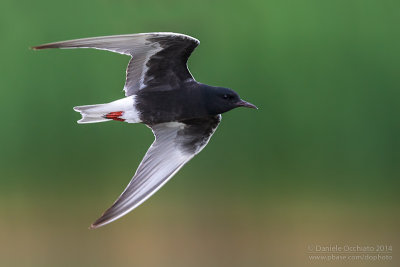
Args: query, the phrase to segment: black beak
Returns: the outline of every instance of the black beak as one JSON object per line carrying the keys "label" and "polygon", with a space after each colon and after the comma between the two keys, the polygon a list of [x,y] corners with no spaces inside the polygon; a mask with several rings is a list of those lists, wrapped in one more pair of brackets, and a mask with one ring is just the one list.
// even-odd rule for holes
{"label": "black beak", "polygon": [[245,107],[255,109],[259,109],[256,106],[250,103],[243,100],[240,100],[236,105],[239,107]]}

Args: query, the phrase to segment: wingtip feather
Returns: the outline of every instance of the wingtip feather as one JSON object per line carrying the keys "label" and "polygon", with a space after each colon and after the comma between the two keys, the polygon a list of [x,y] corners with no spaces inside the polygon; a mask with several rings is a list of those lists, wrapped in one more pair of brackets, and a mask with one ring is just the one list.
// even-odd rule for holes
{"label": "wingtip feather", "polygon": [[93,230],[98,228],[99,227],[93,224],[91,224],[88,228],[89,230]]}
{"label": "wingtip feather", "polygon": [[91,229],[91,230],[99,228],[106,225],[112,221],[103,220],[103,215],[94,222],[90,225],[89,229]]}
{"label": "wingtip feather", "polygon": [[37,46],[34,46],[30,48],[33,50],[38,50],[52,48],[60,48],[60,46],[55,43],[51,43],[49,44],[45,44]]}

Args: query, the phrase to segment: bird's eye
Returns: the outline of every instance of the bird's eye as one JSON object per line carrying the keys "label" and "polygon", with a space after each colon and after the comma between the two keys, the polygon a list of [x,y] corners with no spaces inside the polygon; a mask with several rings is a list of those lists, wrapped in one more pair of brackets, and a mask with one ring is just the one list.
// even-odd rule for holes
{"label": "bird's eye", "polygon": [[223,97],[225,99],[226,99],[230,98],[228,94],[224,94]]}

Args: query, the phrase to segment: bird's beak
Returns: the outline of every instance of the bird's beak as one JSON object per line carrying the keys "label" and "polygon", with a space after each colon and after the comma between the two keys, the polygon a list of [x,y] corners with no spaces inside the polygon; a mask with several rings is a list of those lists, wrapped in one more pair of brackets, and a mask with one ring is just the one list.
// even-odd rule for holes
{"label": "bird's beak", "polygon": [[259,109],[256,106],[250,103],[243,100],[240,100],[236,105],[239,107],[245,107],[255,109]]}

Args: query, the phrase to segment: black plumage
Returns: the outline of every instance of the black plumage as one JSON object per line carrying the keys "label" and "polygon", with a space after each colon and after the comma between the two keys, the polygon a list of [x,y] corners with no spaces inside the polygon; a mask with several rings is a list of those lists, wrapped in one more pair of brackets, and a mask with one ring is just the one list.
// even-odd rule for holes
{"label": "black plumage", "polygon": [[124,88],[126,97],[106,104],[80,106],[73,108],[83,116],[79,123],[92,123],[113,120],[134,123],[142,123],[151,128],[155,136],[155,140],[145,155],[134,176],[125,190],[117,200],[90,228],[96,228],[114,221],[140,205],[163,185],[185,164],[205,147],[221,120],[221,114],[237,107],[257,108],[253,105],[240,99],[237,93],[227,88],[210,86],[195,81],[187,67],[187,62],[190,55],[199,44],[198,40],[187,35],[171,33],[148,33],[88,38],[54,43],[34,47],[34,49],[57,48],[92,48],[110,51],[132,56],[127,68],[126,82]]}

